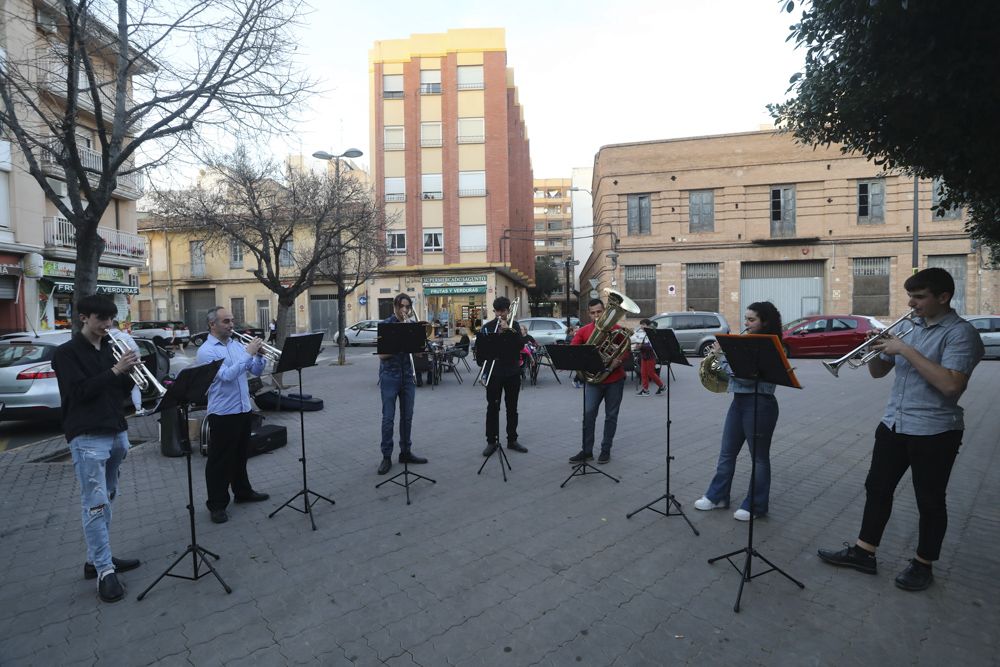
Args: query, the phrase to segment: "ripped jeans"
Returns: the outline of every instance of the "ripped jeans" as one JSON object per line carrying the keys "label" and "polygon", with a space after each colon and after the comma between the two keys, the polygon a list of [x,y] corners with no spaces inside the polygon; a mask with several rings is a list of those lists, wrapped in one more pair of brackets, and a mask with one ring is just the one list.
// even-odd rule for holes
{"label": "ripped jeans", "polygon": [[87,548],[87,562],[93,563],[98,573],[113,567],[109,535],[112,516],[111,504],[116,494],[121,464],[126,457],[129,447],[127,430],[116,434],[83,434],[72,439],[69,444],[80,487],[82,525]]}

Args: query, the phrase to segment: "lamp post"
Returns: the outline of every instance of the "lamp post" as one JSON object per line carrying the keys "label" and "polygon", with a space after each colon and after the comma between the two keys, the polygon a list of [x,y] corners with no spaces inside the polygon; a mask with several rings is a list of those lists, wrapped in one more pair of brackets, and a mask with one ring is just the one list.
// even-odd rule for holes
{"label": "lamp post", "polygon": [[570,299],[571,295],[570,282],[570,267],[581,264],[579,260],[572,259],[568,259],[564,262],[565,266],[565,282],[566,288],[565,307],[566,313],[565,311],[567,329],[569,329],[571,325],[570,314]]}
{"label": "lamp post", "polygon": [[334,213],[338,228],[337,238],[335,240],[335,274],[337,286],[338,320],[337,324],[338,338],[338,365],[344,365],[346,361],[346,343],[344,332],[346,325],[346,315],[345,311],[346,297],[344,286],[339,227],[341,223],[340,210],[341,195],[340,190],[340,159],[345,158],[355,158],[363,156],[362,150],[351,148],[340,154],[332,154],[325,151],[317,151],[312,154],[313,158],[334,162],[334,185],[336,199]]}

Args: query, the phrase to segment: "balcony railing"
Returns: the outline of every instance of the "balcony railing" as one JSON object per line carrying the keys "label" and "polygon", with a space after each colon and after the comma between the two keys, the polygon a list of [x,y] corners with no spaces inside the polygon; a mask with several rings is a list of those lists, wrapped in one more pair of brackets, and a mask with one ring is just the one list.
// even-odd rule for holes
{"label": "balcony railing", "polygon": [[[98,234],[105,242],[104,255],[140,259],[146,259],[146,242],[143,236],[106,228],[98,227]],[[73,225],[63,217],[43,217],[43,224],[44,244],[46,248],[62,248],[76,250],[76,231]]]}
{"label": "balcony railing", "polygon": [[204,280],[208,278],[205,262],[195,262],[193,263],[185,263],[177,265],[177,271],[178,279],[183,280]]}
{"label": "balcony railing", "polygon": [[487,193],[485,188],[480,189],[478,188],[470,188],[462,189],[460,188],[458,192],[458,197],[485,197]]}
{"label": "balcony railing", "polygon": [[[67,83],[67,64],[65,57],[53,52],[50,47],[36,49],[36,79],[39,88],[64,99],[68,98]],[[93,96],[89,87],[89,83],[81,66],[78,76],[77,90],[78,88],[77,103],[80,108],[91,113],[94,112]],[[113,81],[99,81],[98,93],[106,116],[109,109],[113,109],[115,102],[115,86]],[[130,109],[135,105],[131,96],[126,96],[126,108]]]}
{"label": "balcony railing", "polygon": [[403,202],[406,198],[405,193],[385,193],[385,202]]}
{"label": "balcony railing", "polygon": [[[118,174],[116,192],[135,200],[142,195],[144,188],[144,180],[141,174],[137,172]],[[81,165],[88,170],[87,175],[95,186],[103,167],[101,154],[97,151],[87,147],[78,145]],[[49,144],[49,151],[42,151],[41,160],[43,167],[53,168],[59,168],[57,157],[63,149],[61,142],[55,138],[51,138]],[[126,163],[125,168],[130,169],[132,164]]]}

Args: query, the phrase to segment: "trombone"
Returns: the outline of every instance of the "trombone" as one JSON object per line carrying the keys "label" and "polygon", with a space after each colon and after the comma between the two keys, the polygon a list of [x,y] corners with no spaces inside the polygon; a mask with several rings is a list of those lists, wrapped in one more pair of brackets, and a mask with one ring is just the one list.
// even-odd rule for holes
{"label": "trombone", "polygon": [[[880,350],[874,349],[869,349],[877,341],[893,334],[898,338],[902,338],[912,332],[915,327],[913,322],[914,310],[910,311],[898,319],[877,335],[867,340],[853,350],[833,362],[823,362],[823,366],[838,378],[839,369],[845,364],[852,368],[859,368],[869,363],[881,354]],[[890,332],[905,321],[909,322],[911,327],[895,334]]]}
{"label": "trombone", "polygon": [[[271,361],[276,367],[281,355],[281,350],[273,346],[263,342],[260,349],[261,354],[269,361]],[[235,331],[231,335],[245,345],[247,345],[253,341],[255,337]]]}
{"label": "trombone", "polygon": [[[129,371],[129,376],[140,390],[144,392],[151,387],[155,390],[158,398],[163,398],[167,391],[158,381],[153,373],[141,362]],[[110,330],[108,334],[112,342],[113,348],[113,355],[117,363],[126,353],[134,351],[122,337],[116,335]]]}
{"label": "trombone", "polygon": [[[515,321],[519,305],[519,296],[512,301],[508,311],[508,318],[497,317],[497,323],[493,333],[494,334],[498,333],[502,322],[510,326]],[[477,379],[481,383],[483,387],[488,387],[491,378],[496,364],[496,359],[483,364]],[[490,367],[488,371],[485,370],[488,363]]]}

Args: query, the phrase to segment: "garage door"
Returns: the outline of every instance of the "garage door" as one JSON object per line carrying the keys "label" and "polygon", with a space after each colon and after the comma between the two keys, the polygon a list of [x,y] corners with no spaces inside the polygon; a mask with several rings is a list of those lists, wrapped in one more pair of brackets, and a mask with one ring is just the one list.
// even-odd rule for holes
{"label": "garage door", "polygon": [[[312,332],[320,331],[324,332],[325,337],[332,340],[338,326],[338,304],[336,295],[321,294],[319,295],[310,295],[310,328]],[[346,322],[347,327],[354,323]]]}
{"label": "garage door", "polygon": [[740,300],[742,313],[750,303],[761,301],[769,301],[775,304],[782,316],[782,320],[786,323],[805,316],[823,313],[823,296],[824,290],[823,279],[824,261],[791,261],[789,262],[749,262],[741,264]]}
{"label": "garage door", "polygon": [[200,289],[198,290],[180,290],[181,295],[184,321],[192,334],[207,330],[206,316],[208,311],[218,305],[216,302],[214,289]]}

